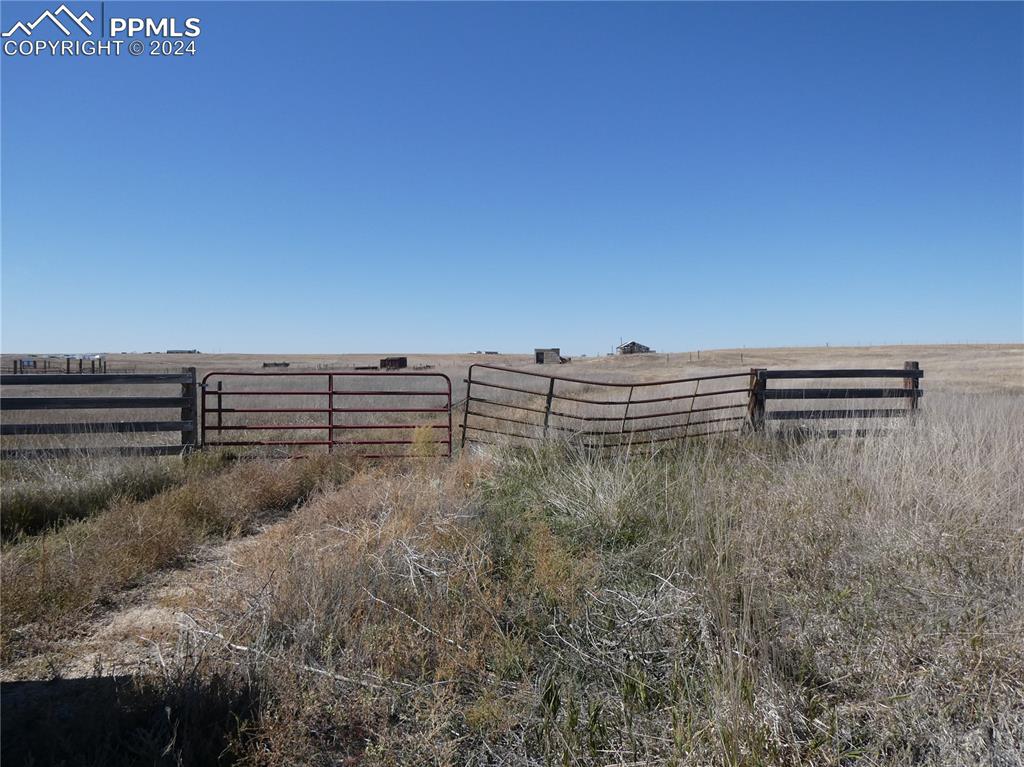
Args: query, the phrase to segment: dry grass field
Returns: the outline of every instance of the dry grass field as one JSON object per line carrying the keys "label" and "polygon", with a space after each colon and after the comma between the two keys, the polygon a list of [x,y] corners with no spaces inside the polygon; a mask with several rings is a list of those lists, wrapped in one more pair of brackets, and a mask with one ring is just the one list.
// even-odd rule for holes
{"label": "dry grass field", "polygon": [[[451,377],[457,400],[469,364],[481,363],[602,379],[634,376],[671,378],[761,367],[901,367],[905,360],[917,360],[928,373],[927,388],[960,392],[1009,391],[1024,393],[1024,346],[1017,344],[990,344],[986,345],[921,345],[707,350],[626,356],[575,357],[567,366],[535,366],[532,354],[401,354],[408,357],[409,368],[426,367]],[[194,365],[200,377],[213,370],[260,372],[264,362],[289,362],[289,370],[301,371],[353,369],[357,366],[375,365],[387,354],[329,355],[249,354],[112,354],[107,358],[110,372],[129,370],[135,372],[170,372]],[[3,354],[0,367],[9,373],[14,358],[22,355]]]}
{"label": "dry grass field", "polygon": [[[893,430],[860,439],[786,439],[777,434],[724,436],[603,456],[555,439],[528,449],[473,448],[448,459],[375,463],[341,455],[293,461],[254,459],[211,450],[187,458],[67,459],[2,465],[2,744],[4,764],[477,765],[1024,765],[1024,347],[992,345],[706,351],[578,360],[543,371],[595,380],[665,379],[759,367],[896,367],[916,359],[925,371],[922,411]],[[377,361],[373,356],[207,355],[112,355],[111,372],[124,363],[140,372],[194,365],[201,370],[260,370],[263,361],[288,360],[293,370],[340,369]],[[527,356],[410,355],[410,363],[449,375],[461,400],[467,366],[476,361],[538,370]]]}

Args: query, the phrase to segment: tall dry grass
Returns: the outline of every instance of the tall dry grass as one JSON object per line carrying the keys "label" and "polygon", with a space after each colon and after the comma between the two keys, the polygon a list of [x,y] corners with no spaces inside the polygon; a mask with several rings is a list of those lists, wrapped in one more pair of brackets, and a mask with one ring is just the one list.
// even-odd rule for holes
{"label": "tall dry grass", "polygon": [[3,483],[0,487],[0,531],[5,542],[19,539],[101,512],[115,502],[134,502],[143,501],[165,490],[221,469],[225,459],[223,454],[213,452],[190,455],[187,459],[176,456],[163,457],[134,455],[109,457],[83,451],[64,456],[29,460],[7,461],[2,464]]}
{"label": "tall dry grass", "polygon": [[[170,528],[220,535],[246,527],[256,507],[289,505],[303,486],[307,501],[237,554],[183,634],[188,643],[203,642],[205,659],[159,693],[176,702],[183,688],[202,698],[207,677],[221,685],[206,710],[193,699],[184,709],[219,712],[203,718],[182,717],[173,737],[159,729],[168,758],[199,764],[183,743],[222,743],[222,760],[251,765],[338,764],[1018,765],[1024,760],[1024,407],[1020,397],[934,397],[919,416],[891,433],[860,439],[723,438],[607,458],[555,441],[539,448],[468,454],[451,463],[430,461],[362,467],[345,483],[294,483],[305,462],[280,464],[262,479],[239,472],[223,482],[170,491],[168,505],[132,527],[108,511],[80,525],[112,524],[91,534],[123,542],[159,535],[161,518],[192,519]],[[111,545],[91,558],[61,559],[61,577],[93,572]],[[104,757],[125,753],[137,731],[128,725],[104,739]],[[4,571],[6,620],[8,572],[38,575],[43,558],[24,549],[19,570]],[[100,582],[81,592],[80,606],[117,586]],[[55,592],[23,591],[21,604],[45,603]],[[227,503],[215,499],[247,488],[251,494]]]}
{"label": "tall dry grass", "polygon": [[61,635],[60,628],[71,628],[99,603],[157,570],[181,563],[201,542],[228,538],[251,532],[267,515],[292,508],[322,483],[341,482],[352,472],[348,464],[324,458],[289,463],[281,462],[244,461],[219,471],[212,469],[219,461],[207,458],[192,464],[194,473],[181,484],[141,502],[121,499],[96,516],[24,540],[5,548],[0,570],[3,584],[3,610],[0,620],[3,658],[37,652]]}
{"label": "tall dry grass", "polygon": [[1019,398],[937,399],[907,428],[862,440],[711,440],[608,460],[555,442],[535,451],[511,451],[465,458],[448,468],[371,469],[311,501],[248,553],[223,588],[237,591],[244,617],[233,608],[196,629],[201,636],[218,638],[261,684],[262,698],[238,745],[237,758],[251,764],[411,764],[815,764],[1014,765],[1024,760],[1024,520],[1024,409]]}

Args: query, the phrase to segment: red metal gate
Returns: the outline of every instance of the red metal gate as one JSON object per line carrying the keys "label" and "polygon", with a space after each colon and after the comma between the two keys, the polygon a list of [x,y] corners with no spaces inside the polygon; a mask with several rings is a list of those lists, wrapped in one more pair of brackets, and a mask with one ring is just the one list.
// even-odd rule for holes
{"label": "red metal gate", "polygon": [[201,390],[201,421],[203,446],[242,446],[299,449],[326,447],[328,452],[349,448],[366,458],[452,456],[451,381],[442,373],[400,372],[248,372],[212,371],[203,377]]}

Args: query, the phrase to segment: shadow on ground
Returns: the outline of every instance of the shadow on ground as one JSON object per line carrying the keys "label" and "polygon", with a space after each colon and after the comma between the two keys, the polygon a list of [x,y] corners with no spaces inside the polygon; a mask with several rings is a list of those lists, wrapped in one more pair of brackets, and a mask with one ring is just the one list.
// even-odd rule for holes
{"label": "shadow on ground", "polygon": [[98,676],[82,678],[0,683],[0,759],[5,767],[20,765],[206,765],[231,763],[240,723],[249,718],[255,708],[255,695],[218,677],[200,683],[127,676]]}

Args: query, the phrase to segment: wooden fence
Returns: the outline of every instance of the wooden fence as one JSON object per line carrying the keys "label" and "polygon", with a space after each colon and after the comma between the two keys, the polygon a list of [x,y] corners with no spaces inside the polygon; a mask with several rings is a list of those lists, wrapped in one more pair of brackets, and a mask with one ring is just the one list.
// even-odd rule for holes
{"label": "wooden fence", "polygon": [[[767,421],[791,421],[852,420],[905,417],[917,410],[923,392],[919,386],[924,374],[917,361],[906,361],[903,369],[831,369],[785,370],[751,369],[750,423],[754,430],[764,430]],[[788,380],[826,380],[830,382],[839,379],[901,379],[901,387],[826,387],[772,388],[769,382]],[[874,400],[902,400],[902,407],[837,407],[826,408],[820,405],[807,409],[795,408],[795,401]],[[845,431],[832,429],[827,431],[829,436],[866,435],[871,430],[860,428]],[[786,402],[781,409],[769,409],[766,404],[770,401]]]}
{"label": "wooden fence", "polygon": [[[16,458],[63,455],[76,453],[168,455],[193,450],[199,443],[196,400],[196,368],[188,368],[179,373],[169,374],[32,374],[0,375],[0,383],[4,388],[4,395],[0,400],[0,410],[4,416],[0,431],[5,443],[0,455],[4,458]],[[177,385],[181,388],[177,396],[7,396],[8,387],[28,386],[41,387],[71,387],[105,385],[113,387],[144,385]],[[151,444],[135,439],[136,444],[103,445],[89,444],[78,447],[48,447],[10,446],[12,437],[37,437],[49,435],[97,435],[128,434],[130,442],[140,435],[176,432],[181,436],[178,444]],[[84,411],[109,411],[122,412],[126,410],[142,411],[159,410],[175,410],[178,418],[172,420],[121,420],[94,421],[72,415]],[[68,413],[60,419],[8,423],[8,413],[25,411],[59,411]]]}

